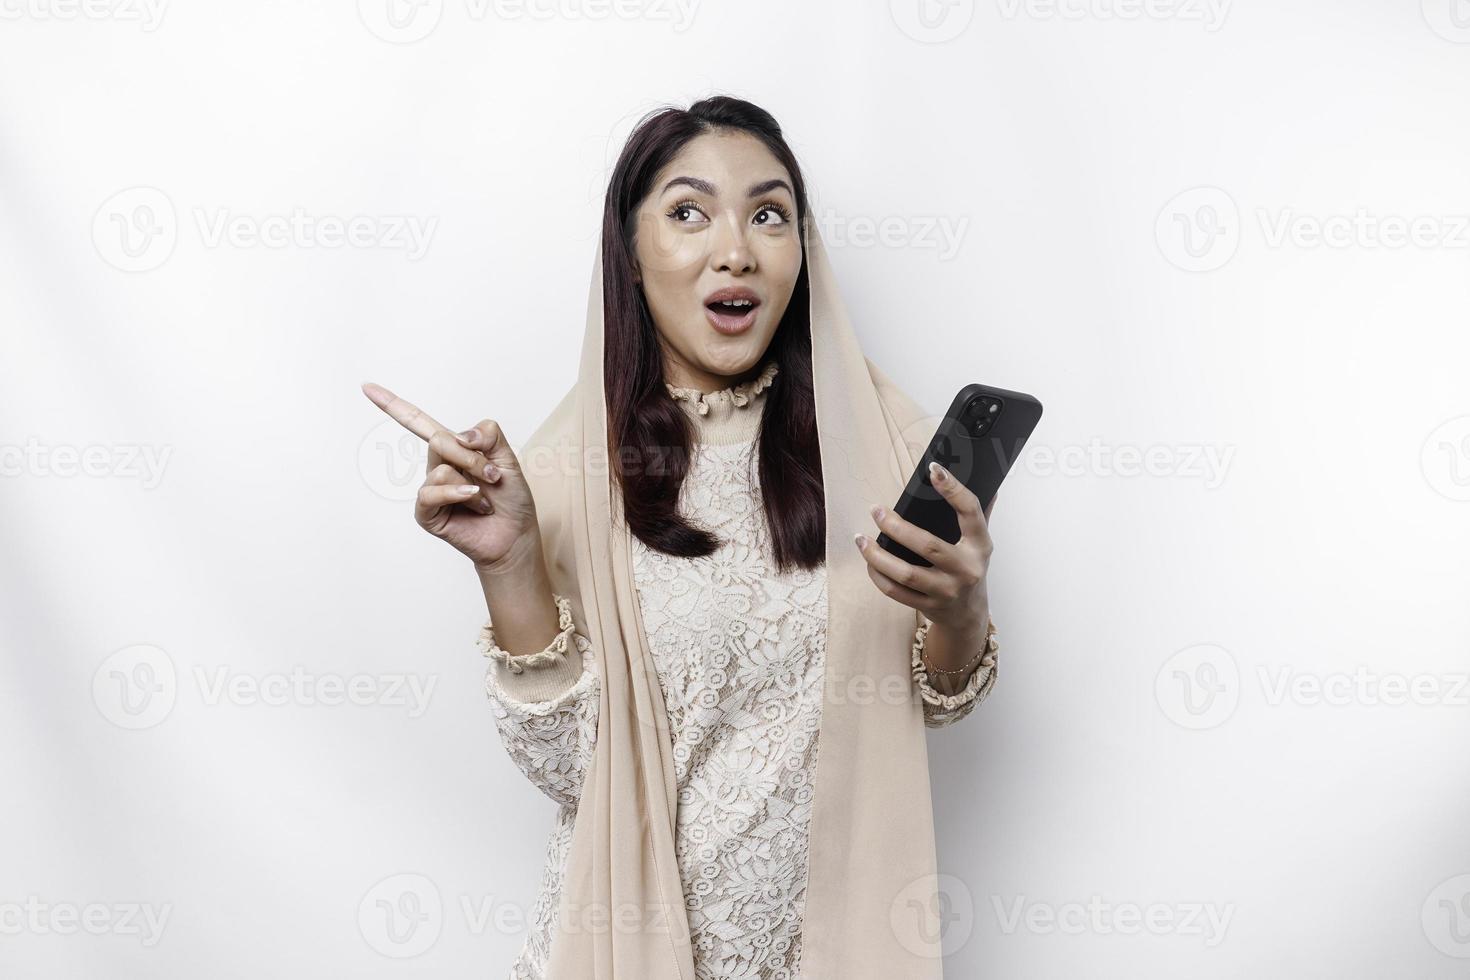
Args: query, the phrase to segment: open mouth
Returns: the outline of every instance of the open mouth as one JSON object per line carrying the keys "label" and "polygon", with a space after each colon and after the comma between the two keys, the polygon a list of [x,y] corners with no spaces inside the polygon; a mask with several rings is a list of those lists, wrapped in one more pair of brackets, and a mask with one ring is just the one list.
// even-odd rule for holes
{"label": "open mouth", "polygon": [[736,333],[747,329],[754,321],[759,302],[754,300],[739,299],[714,301],[706,304],[709,320],[716,329],[724,333]]}

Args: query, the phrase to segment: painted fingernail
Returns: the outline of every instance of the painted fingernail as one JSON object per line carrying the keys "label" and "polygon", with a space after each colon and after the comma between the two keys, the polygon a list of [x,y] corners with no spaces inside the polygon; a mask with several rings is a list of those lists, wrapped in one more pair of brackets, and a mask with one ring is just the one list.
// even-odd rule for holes
{"label": "painted fingernail", "polygon": [[456,487],[456,492],[465,496],[469,496],[477,493],[479,489],[478,486],[472,485],[460,485]]}
{"label": "painted fingernail", "polygon": [[483,473],[486,479],[493,483],[499,479],[500,472],[494,464],[488,464],[483,468]]}
{"label": "painted fingernail", "polygon": [[942,483],[948,479],[949,475],[947,470],[936,462],[931,461],[929,468],[932,480]]}
{"label": "painted fingernail", "polygon": [[875,505],[870,512],[875,522],[881,521],[885,513],[885,509],[881,506],[877,506]]}
{"label": "painted fingernail", "polygon": [[472,429],[457,434],[457,438],[463,445],[470,446],[475,445],[478,440],[478,430]]}
{"label": "painted fingernail", "polygon": [[865,535],[858,533],[854,535],[854,541],[858,549],[861,550],[867,546],[868,540]]}

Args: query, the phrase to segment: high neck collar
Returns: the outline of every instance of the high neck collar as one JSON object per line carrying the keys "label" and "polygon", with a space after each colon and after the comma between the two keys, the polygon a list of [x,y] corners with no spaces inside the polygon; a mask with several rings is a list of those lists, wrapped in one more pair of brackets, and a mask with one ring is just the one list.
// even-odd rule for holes
{"label": "high neck collar", "polygon": [[764,404],[763,393],[772,383],[778,371],[779,364],[773,360],[768,362],[759,375],[747,381],[712,392],[704,392],[696,388],[665,384],[669,394],[695,422],[699,442],[714,445],[746,443],[754,439],[759,430]]}

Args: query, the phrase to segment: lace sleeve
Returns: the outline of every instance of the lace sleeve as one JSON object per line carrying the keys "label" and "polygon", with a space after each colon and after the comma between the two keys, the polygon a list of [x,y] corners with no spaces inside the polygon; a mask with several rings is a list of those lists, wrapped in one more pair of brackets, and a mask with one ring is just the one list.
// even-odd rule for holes
{"label": "lace sleeve", "polygon": [[964,718],[988,695],[996,680],[996,657],[998,645],[992,621],[986,641],[986,649],[979,664],[972,672],[964,688],[953,695],[945,695],[934,687],[922,660],[925,642],[932,623],[923,613],[916,611],[918,621],[911,650],[911,671],[922,701],[925,727],[936,728],[945,727]]}
{"label": "lace sleeve", "polygon": [[487,658],[486,688],[498,732],[511,759],[536,787],[558,804],[578,804],[585,771],[590,764],[595,743],[599,707],[600,683],[590,642],[575,628],[568,598],[554,594],[560,631],[543,651],[513,656],[496,644],[490,619],[481,628],[478,645]]}

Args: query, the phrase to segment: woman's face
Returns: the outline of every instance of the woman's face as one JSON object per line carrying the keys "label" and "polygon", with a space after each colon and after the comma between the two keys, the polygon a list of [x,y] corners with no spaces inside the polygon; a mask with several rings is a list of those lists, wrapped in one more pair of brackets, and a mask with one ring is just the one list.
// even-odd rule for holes
{"label": "woman's face", "polygon": [[[759,365],[787,307],[801,268],[802,254],[795,199],[788,172],[759,140],[743,132],[715,131],[692,139],[658,176],[634,215],[634,247],[640,283],[664,350],[666,381],[711,392],[746,378]],[[710,307],[718,291],[732,289],[754,306]]]}

